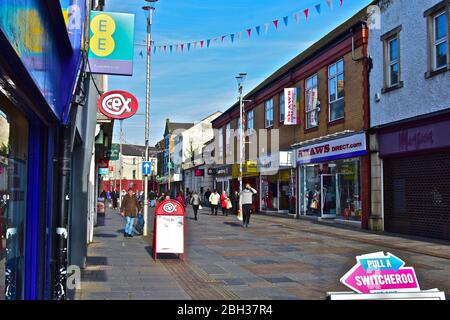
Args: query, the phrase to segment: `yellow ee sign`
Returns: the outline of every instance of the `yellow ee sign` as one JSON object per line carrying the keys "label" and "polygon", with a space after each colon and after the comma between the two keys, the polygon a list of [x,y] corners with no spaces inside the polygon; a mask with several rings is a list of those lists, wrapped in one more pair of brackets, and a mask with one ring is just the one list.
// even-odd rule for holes
{"label": "yellow ee sign", "polygon": [[112,36],[116,30],[116,26],[115,22],[113,18],[106,14],[99,14],[94,17],[91,22],[90,26],[93,34],[90,40],[90,48],[92,52],[96,55],[100,57],[105,57],[109,55],[114,51],[115,47],[115,42]]}

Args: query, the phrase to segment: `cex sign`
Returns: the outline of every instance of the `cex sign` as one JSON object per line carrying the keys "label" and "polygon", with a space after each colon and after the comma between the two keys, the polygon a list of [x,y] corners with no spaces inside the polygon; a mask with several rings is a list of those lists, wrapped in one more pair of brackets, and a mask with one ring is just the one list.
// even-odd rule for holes
{"label": "cex sign", "polygon": [[114,119],[126,119],[131,117],[137,112],[138,108],[138,102],[135,96],[125,91],[115,90],[103,94],[98,101],[98,108],[100,112],[109,118]]}

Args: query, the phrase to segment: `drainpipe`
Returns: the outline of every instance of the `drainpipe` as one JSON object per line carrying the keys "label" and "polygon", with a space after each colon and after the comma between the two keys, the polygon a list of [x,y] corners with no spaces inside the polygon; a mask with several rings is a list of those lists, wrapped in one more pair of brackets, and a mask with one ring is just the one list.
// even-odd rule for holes
{"label": "drainpipe", "polygon": [[58,189],[55,237],[55,257],[54,300],[66,300],[66,294],[67,263],[68,225],[69,199],[69,188],[71,168],[71,147],[72,143],[70,126],[65,126],[62,130],[63,139],[60,142],[60,156],[58,160],[58,165],[57,172],[59,177],[58,180]]}

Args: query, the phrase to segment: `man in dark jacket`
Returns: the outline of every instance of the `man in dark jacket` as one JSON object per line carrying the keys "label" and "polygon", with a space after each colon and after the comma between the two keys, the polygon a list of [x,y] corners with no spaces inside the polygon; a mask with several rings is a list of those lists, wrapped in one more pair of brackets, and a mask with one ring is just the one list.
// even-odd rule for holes
{"label": "man in dark jacket", "polygon": [[124,237],[132,237],[134,221],[137,215],[137,213],[141,211],[141,206],[132,189],[133,188],[129,188],[127,194],[123,198],[121,206],[121,215],[126,218],[126,224],[124,233]]}

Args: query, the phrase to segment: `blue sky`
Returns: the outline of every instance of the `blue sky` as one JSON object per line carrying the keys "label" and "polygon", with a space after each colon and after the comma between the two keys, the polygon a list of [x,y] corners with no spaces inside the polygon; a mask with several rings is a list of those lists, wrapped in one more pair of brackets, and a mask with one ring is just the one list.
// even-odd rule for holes
{"label": "blue sky", "polygon": [[[152,38],[156,45],[177,44],[205,40],[205,46],[188,52],[185,45],[184,53],[175,52],[175,46],[172,52],[152,54],[151,75],[150,138],[150,146],[162,138],[166,118],[170,118],[172,122],[197,122],[218,110],[225,111],[237,100],[237,84],[234,76],[243,71],[248,74],[244,87],[244,93],[248,92],[270,75],[316,41],[352,16],[372,0],[344,0],[342,8],[337,0],[333,0],[333,10],[329,9],[325,0],[160,0],[156,3],[152,28]],[[144,144],[145,111],[145,77],[146,65],[145,46],[135,45],[134,71],[132,77],[109,76],[109,90],[122,89],[132,93],[139,99],[139,110],[137,115],[123,122],[125,143]],[[106,0],[105,11],[135,13],[135,43],[145,44],[146,34],[146,16],[141,7],[148,4],[145,0]],[[222,45],[220,36],[243,31],[241,40],[236,39],[232,45],[229,35]],[[117,121],[114,130],[113,142],[119,142],[119,126]],[[219,38],[218,42],[206,49],[206,39]],[[300,23],[296,24],[293,15],[296,11],[301,13]],[[309,18],[306,22],[303,10],[309,7]],[[264,23],[271,23],[268,33],[264,33]],[[271,22],[279,18],[278,32]],[[261,36],[256,35],[255,27],[261,25]],[[283,16],[289,16],[288,27],[284,25]],[[250,40],[245,29],[253,28]],[[321,15],[315,9],[316,4],[321,4]],[[142,50],[144,57],[139,56]]]}

